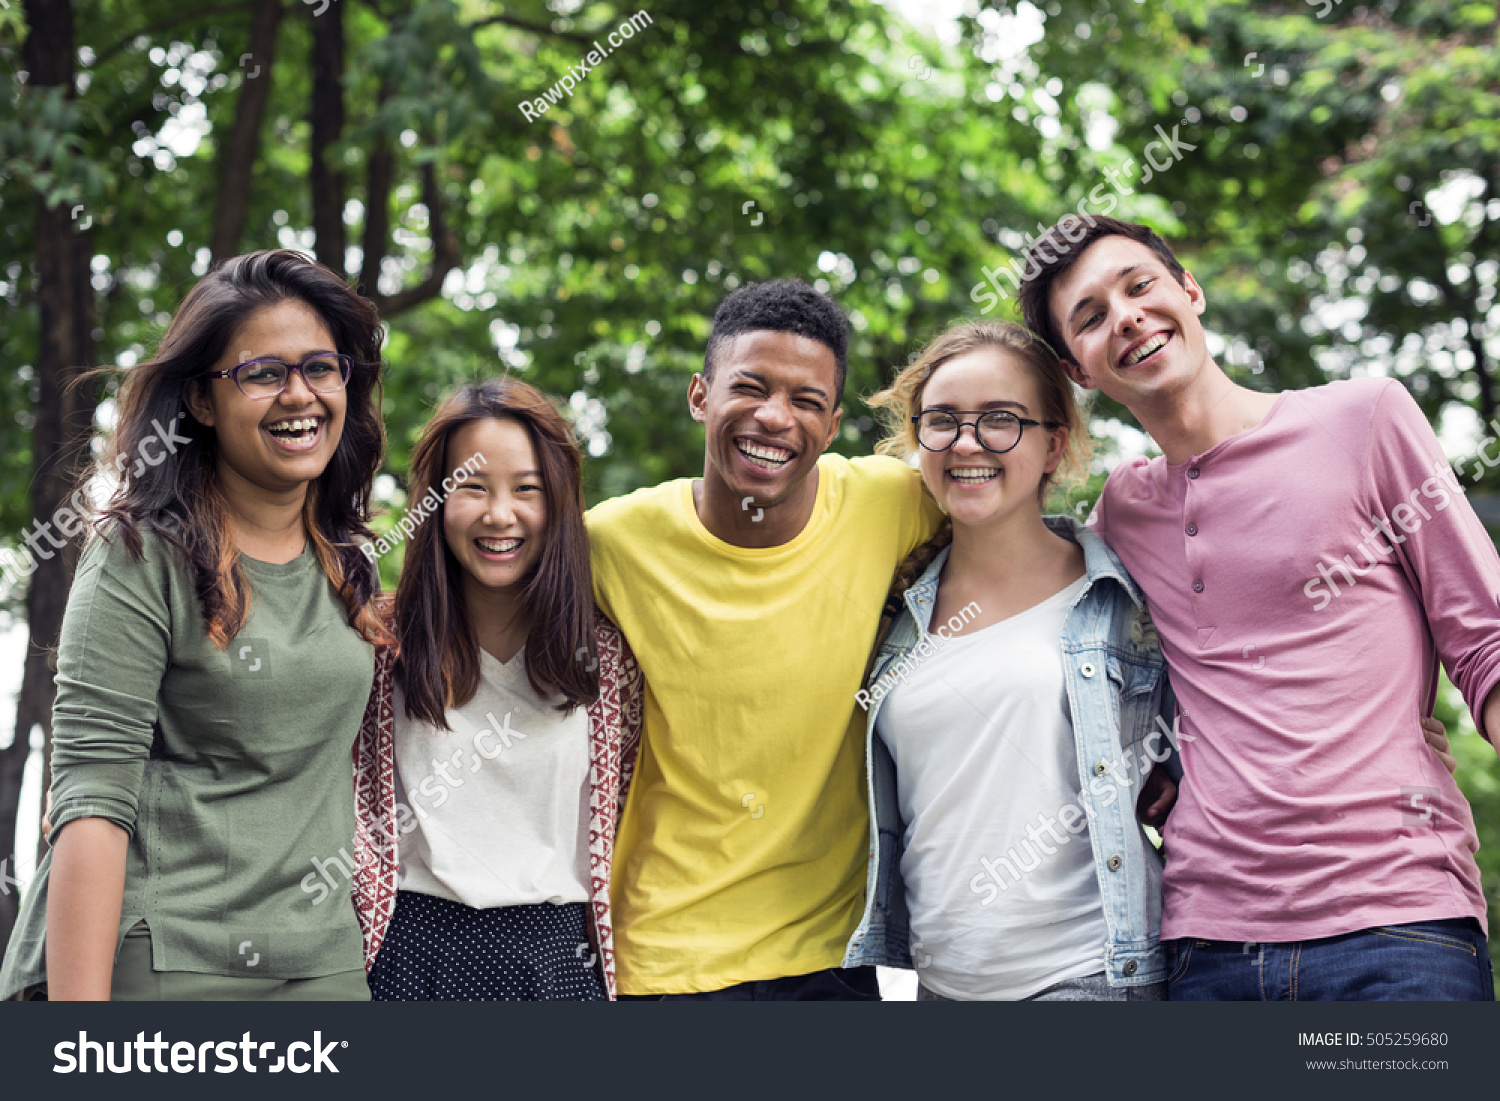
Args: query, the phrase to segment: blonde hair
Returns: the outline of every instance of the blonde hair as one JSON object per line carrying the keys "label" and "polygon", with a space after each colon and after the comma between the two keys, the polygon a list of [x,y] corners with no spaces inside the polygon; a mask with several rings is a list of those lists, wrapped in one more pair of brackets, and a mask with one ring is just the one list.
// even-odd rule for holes
{"label": "blonde hair", "polygon": [[[938,368],[955,358],[989,346],[1015,354],[1030,368],[1041,398],[1041,409],[1033,419],[1068,426],[1070,438],[1055,472],[1042,477],[1037,496],[1041,502],[1054,481],[1065,487],[1082,481],[1087,473],[1092,450],[1080,400],[1059,359],[1046,344],[1021,325],[1011,322],[958,322],[930,342],[913,363],[900,371],[890,386],[866,400],[886,426],[886,434],[875,450],[907,461],[919,447],[911,418],[920,412],[926,385]],[[902,608],[904,595],[952,539],[952,521],[946,515],[931,540],[914,549],[898,567],[884,607],[871,662]]]}
{"label": "blonde hair", "polygon": [[1043,477],[1037,494],[1042,500],[1054,482],[1064,487],[1079,483],[1086,478],[1092,450],[1082,407],[1072,382],[1056,355],[1046,344],[1024,327],[1013,322],[958,322],[931,341],[914,362],[900,371],[889,387],[867,399],[866,403],[876,411],[887,431],[875,450],[907,461],[919,448],[912,417],[920,413],[926,386],[937,369],[956,358],[989,346],[1011,353],[1027,365],[1037,385],[1042,405],[1034,419],[1064,425],[1070,430],[1067,446],[1055,471]]}

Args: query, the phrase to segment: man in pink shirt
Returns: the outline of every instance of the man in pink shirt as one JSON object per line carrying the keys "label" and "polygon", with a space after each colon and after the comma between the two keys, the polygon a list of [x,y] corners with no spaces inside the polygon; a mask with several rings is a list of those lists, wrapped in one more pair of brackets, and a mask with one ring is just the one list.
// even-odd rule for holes
{"label": "man in pink shirt", "polygon": [[1026,322],[1056,349],[1077,382],[1127,406],[1164,453],[1116,467],[1090,520],[1147,594],[1178,697],[1184,782],[1167,826],[1162,929],[1173,999],[1493,1000],[1494,992],[1472,811],[1448,772],[1424,742],[1420,722],[1431,711],[1440,658],[1489,740],[1500,727],[1500,557],[1459,487],[1424,416],[1399,381],[1369,377],[1270,395],[1234,384],[1208,353],[1203,327],[1204,291],[1151,229],[1113,219],[1069,216],[1032,245],[1021,296]]}

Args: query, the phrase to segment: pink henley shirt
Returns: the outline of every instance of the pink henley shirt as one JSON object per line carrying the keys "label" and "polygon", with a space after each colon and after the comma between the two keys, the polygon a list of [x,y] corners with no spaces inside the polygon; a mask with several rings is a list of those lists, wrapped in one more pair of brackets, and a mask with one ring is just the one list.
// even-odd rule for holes
{"label": "pink henley shirt", "polygon": [[1090,522],[1117,553],[1148,597],[1178,699],[1184,784],[1166,828],[1162,937],[1279,942],[1327,937],[1385,924],[1474,916],[1487,927],[1470,805],[1422,736],[1418,720],[1431,712],[1438,656],[1482,727],[1481,708],[1500,671],[1500,556],[1459,487],[1424,416],[1402,385],[1390,379],[1358,379],[1282,394],[1261,424],[1177,465],[1141,458],[1114,469]]}

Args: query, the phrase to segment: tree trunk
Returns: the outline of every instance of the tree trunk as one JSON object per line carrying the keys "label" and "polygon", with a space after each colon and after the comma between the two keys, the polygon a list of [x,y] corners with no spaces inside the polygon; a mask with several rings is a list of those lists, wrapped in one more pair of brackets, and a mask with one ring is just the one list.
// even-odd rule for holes
{"label": "tree trunk", "polygon": [[[439,295],[448,272],[463,262],[463,247],[458,235],[448,226],[439,177],[433,162],[428,162],[419,169],[424,204],[428,209],[430,235],[433,245],[432,266],[422,282],[389,295],[380,293],[379,282],[382,265],[389,247],[390,225],[390,198],[396,175],[395,151],[382,131],[367,154],[365,201],[365,225],[362,240],[362,265],[356,289],[375,304],[382,317],[388,319]],[[377,93],[374,109],[377,116],[394,91],[391,81],[384,79]],[[401,33],[400,19],[391,22],[390,35]]]}
{"label": "tree trunk", "polygon": [[[367,171],[365,196],[364,234],[362,240],[362,266],[358,287],[359,292],[374,301],[380,293],[378,284],[381,264],[385,255],[390,230],[389,221],[390,194],[394,175],[394,162],[391,146],[382,132],[367,153]],[[374,108],[377,113],[392,94],[390,82],[381,82]]]}
{"label": "tree trunk", "polygon": [[1481,313],[1476,308],[1466,318],[1468,326],[1467,341],[1475,362],[1474,372],[1479,385],[1480,413],[1487,433],[1494,431],[1491,427],[1496,417],[1496,403],[1493,391],[1493,382],[1484,345],[1484,324]]}
{"label": "tree trunk", "polygon": [[[35,198],[36,296],[39,313],[39,342],[35,364],[40,387],[32,433],[34,472],[31,488],[33,522],[26,534],[36,562],[26,601],[29,634],[13,742],[0,757],[0,852],[12,862],[0,871],[14,871],[15,830],[20,787],[32,729],[39,724],[44,733],[44,787],[50,755],[51,711],[54,689],[49,649],[55,647],[77,552],[75,543],[60,536],[54,544],[51,519],[73,491],[88,451],[94,403],[84,387],[74,385],[92,359],[92,289],[89,282],[90,241],[75,229],[68,207],[47,210],[42,195]],[[61,86],[71,95],[74,85],[74,15],[70,0],[27,0],[26,15],[30,31],[23,50],[29,90]],[[16,890],[0,893],[0,959],[15,921],[19,899]]]}
{"label": "tree trunk", "polygon": [[342,137],[345,122],[343,97],[344,55],[343,6],[336,3],[313,20],[310,178],[316,257],[323,264],[341,275],[345,273],[346,236],[343,214],[345,199],[345,177],[331,149]]}
{"label": "tree trunk", "polygon": [[282,11],[280,0],[256,0],[248,53],[233,128],[218,150],[218,188],[210,240],[211,257],[215,263],[238,253],[247,217],[263,119],[270,96],[277,37]]}

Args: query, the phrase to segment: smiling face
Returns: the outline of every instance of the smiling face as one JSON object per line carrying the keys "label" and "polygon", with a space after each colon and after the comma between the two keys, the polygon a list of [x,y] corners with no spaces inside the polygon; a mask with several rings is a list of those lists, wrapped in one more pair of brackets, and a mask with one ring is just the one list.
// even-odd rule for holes
{"label": "smiling face", "polygon": [[1097,389],[1128,407],[1156,402],[1191,384],[1210,361],[1200,317],[1206,305],[1202,290],[1189,273],[1180,286],[1156,254],[1144,244],[1112,234],[1097,240],[1049,287],[1048,308],[1064,343],[1071,376],[1082,386]]}
{"label": "smiling face", "polygon": [[[273,398],[256,400],[243,393],[231,378],[208,379],[204,389],[189,386],[187,401],[194,418],[214,429],[221,482],[232,495],[238,482],[273,492],[292,492],[321,476],[342,439],[348,389],[324,393],[312,392],[299,372],[290,374],[286,389]],[[251,358],[273,357],[289,364],[299,363],[311,353],[338,351],[326,324],[313,308],[298,299],[287,299],[256,311],[236,332],[214,370],[227,370]]]}
{"label": "smiling face", "polygon": [[528,429],[517,419],[492,417],[466,423],[449,436],[443,469],[456,481],[459,467],[478,468],[451,492],[442,509],[443,533],[448,548],[466,573],[466,583],[493,590],[510,588],[524,581],[541,556],[547,535],[548,517],[541,466]]}
{"label": "smiling face", "polygon": [[[957,525],[979,525],[1005,519],[1020,510],[1040,511],[1039,493],[1044,476],[1055,470],[1064,456],[1069,430],[1026,426],[1017,445],[1000,455],[979,445],[974,428],[964,427],[949,450],[936,452],[920,449],[919,468],[931,495]],[[1038,385],[1030,367],[1020,356],[997,347],[982,347],[946,362],[934,370],[921,395],[919,412],[931,409],[975,411],[1003,410],[1031,420],[1045,421]],[[972,413],[958,419],[972,423],[976,418]]]}
{"label": "smiling face", "polygon": [[755,331],[736,336],[718,351],[711,384],[695,374],[688,397],[693,418],[705,425],[706,445],[705,479],[719,478],[734,499],[752,498],[756,506],[772,507],[798,492],[814,469],[818,458],[835,437],[842,417],[836,401],[837,361],[832,350],[820,341],[787,332]]}

